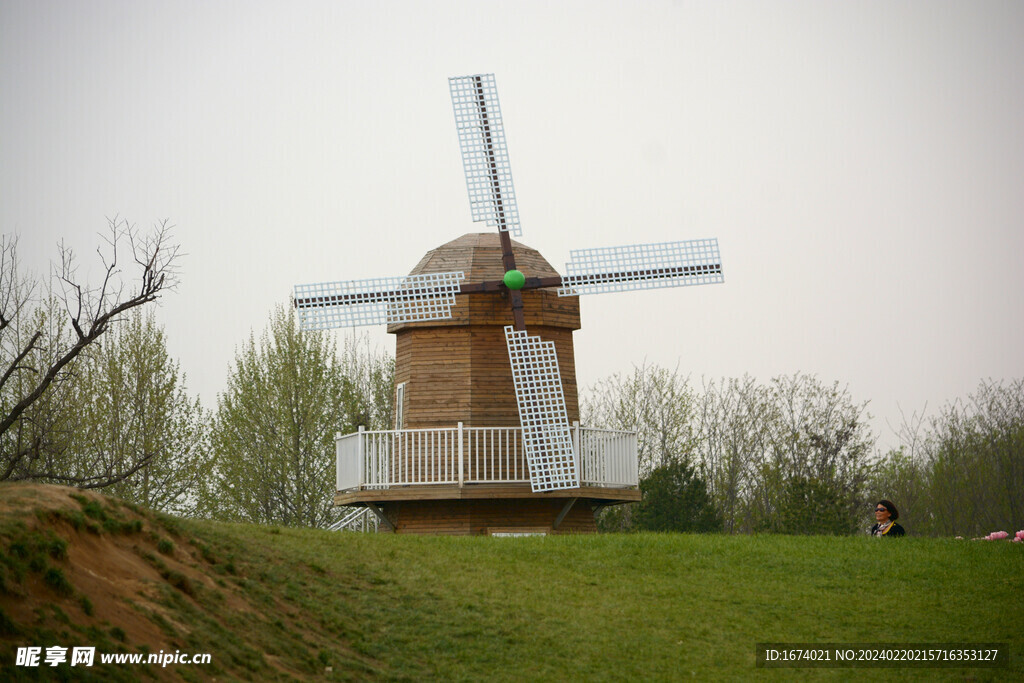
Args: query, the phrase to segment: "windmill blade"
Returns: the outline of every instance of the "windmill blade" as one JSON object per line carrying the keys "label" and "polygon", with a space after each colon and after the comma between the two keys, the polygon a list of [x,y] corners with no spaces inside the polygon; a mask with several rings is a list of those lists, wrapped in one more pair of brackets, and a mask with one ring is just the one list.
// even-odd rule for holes
{"label": "windmill blade", "polygon": [[387,323],[419,322],[449,319],[461,282],[465,279],[464,272],[443,272],[392,278],[383,278],[300,285],[294,287],[294,303],[299,312],[301,326],[305,329],[322,329]]}
{"label": "windmill blade", "polygon": [[719,283],[724,282],[717,238],[685,241],[624,246],[583,250],[573,250],[558,292],[559,296],[572,296],[586,294]]}
{"label": "windmill blade", "polygon": [[466,179],[473,222],[484,221],[501,231],[519,236],[521,232],[495,79],[492,74],[448,78]]}
{"label": "windmill blade", "polygon": [[566,409],[554,342],[543,341],[537,336],[529,336],[525,330],[516,330],[511,326],[505,326],[505,331],[531,482],[533,492],[578,488],[579,484],[578,471]]}

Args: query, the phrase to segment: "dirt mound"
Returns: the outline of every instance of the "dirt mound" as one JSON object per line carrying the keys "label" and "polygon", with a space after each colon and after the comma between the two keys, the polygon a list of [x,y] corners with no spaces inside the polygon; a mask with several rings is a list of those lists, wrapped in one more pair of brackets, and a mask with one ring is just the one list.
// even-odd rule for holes
{"label": "dirt mound", "polygon": [[[92,492],[63,487],[31,484],[0,484],[0,669],[12,671],[19,647],[42,647],[41,661],[50,646],[68,647],[68,667],[73,646],[94,646],[98,665],[100,653],[208,653],[211,630],[231,632],[233,623],[246,614],[261,618],[274,605],[260,605],[259,613],[239,585],[245,580],[231,581],[237,572],[231,557],[218,557],[218,552],[182,529],[183,521]],[[96,676],[131,679],[145,676],[172,680],[181,675],[206,679],[218,674],[247,675],[244,654],[189,674],[179,667],[94,667],[89,671]],[[299,675],[267,658],[265,673]],[[47,668],[44,662],[40,668],[15,667],[16,673],[34,677]],[[81,669],[64,673],[86,673]]]}

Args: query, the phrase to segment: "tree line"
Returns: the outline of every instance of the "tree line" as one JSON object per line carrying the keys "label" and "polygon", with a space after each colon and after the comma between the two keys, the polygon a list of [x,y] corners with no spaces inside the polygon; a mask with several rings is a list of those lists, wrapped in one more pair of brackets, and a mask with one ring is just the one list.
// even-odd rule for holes
{"label": "tree line", "polygon": [[[629,374],[616,374],[596,384],[581,406],[587,422],[638,431],[641,479],[649,485],[672,472],[680,489],[695,491],[684,498],[701,502],[690,511],[699,524],[671,527],[679,530],[741,532],[854,534],[863,518],[870,457],[874,441],[866,420],[866,402],[857,402],[837,383],[827,385],[808,375],[778,376],[765,385],[750,377],[705,381],[698,390],[677,371],[642,365]],[[612,510],[602,522],[608,528],[667,528],[648,524],[650,502],[646,500],[635,509]],[[662,505],[671,507],[673,501],[667,497]]]}
{"label": "tree line", "polygon": [[1014,531],[1024,526],[1024,378],[1003,381],[985,380],[966,398],[948,403],[931,417],[915,415],[904,421],[899,430],[901,445],[876,464],[872,472],[872,489],[891,492],[890,500],[901,500],[901,519],[913,520],[915,532],[923,535],[976,537],[1000,530]]}
{"label": "tree line", "polygon": [[261,336],[252,335],[238,350],[224,389],[212,411],[188,394],[180,366],[168,353],[165,333],[148,304],[175,287],[178,251],[166,222],[147,232],[114,218],[98,253],[104,279],[98,286],[78,279],[76,256],[61,246],[60,260],[48,277],[32,277],[19,264],[17,238],[3,237],[0,254],[0,481],[36,481],[102,489],[123,499],[169,513],[234,521],[310,526],[329,526],[341,513],[334,508],[334,435],[364,425],[370,428],[390,428],[393,359],[371,348],[366,339],[350,342],[340,350],[328,334],[301,330],[291,307],[276,306]]}
{"label": "tree line", "polygon": [[[386,429],[392,425],[394,359],[361,341],[348,342],[341,350],[329,334],[299,329],[292,307],[280,305],[271,312],[264,331],[241,344],[213,410],[188,394],[179,364],[168,355],[165,334],[147,305],[176,286],[178,249],[165,222],[146,233],[114,218],[98,253],[103,280],[94,287],[78,279],[75,255],[62,247],[50,278],[33,278],[20,269],[16,239],[2,237],[0,256],[0,480],[33,480],[107,489],[111,494],[158,510],[225,520],[326,527],[341,514],[334,507],[334,434],[357,428]],[[749,376],[693,383],[677,371],[645,365],[609,377],[582,393],[583,424],[638,431],[642,503],[606,509],[599,522],[603,529],[842,534],[860,533],[869,525],[871,504],[883,497],[897,502],[911,533],[926,535],[977,535],[1024,523],[1024,380],[982,382],[973,395],[944,407],[932,418],[913,417],[900,428],[901,446],[881,455],[868,423],[867,402],[854,400],[846,388],[805,374],[783,375],[762,383]]]}
{"label": "tree line", "polygon": [[1024,524],[1024,380],[982,381],[971,396],[948,404],[929,419],[914,416],[899,429],[900,447],[881,454],[875,447],[877,438],[868,425],[867,401],[857,401],[837,382],[829,384],[807,374],[781,375],[763,384],[750,377],[703,381],[698,388],[678,372],[655,366],[641,366],[601,381],[587,394],[582,407],[585,422],[638,431],[643,500],[638,506],[608,509],[599,523],[607,530],[661,530],[844,535],[864,532],[870,525],[874,503],[882,498],[897,502],[903,522],[917,535],[971,537]]}

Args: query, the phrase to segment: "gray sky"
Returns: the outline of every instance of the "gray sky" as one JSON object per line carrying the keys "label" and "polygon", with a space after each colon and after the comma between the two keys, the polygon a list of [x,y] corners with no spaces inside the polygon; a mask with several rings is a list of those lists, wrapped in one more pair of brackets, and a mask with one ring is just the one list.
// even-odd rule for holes
{"label": "gray sky", "polygon": [[[143,227],[169,217],[185,252],[181,289],[163,299],[159,316],[192,387],[212,407],[238,347],[297,283],[403,275],[429,250],[465,233],[488,229],[471,222],[447,85],[448,76],[496,73],[525,242],[562,270],[571,249],[711,237],[720,239],[725,285],[582,297],[583,329],[575,335],[578,377],[582,386],[644,362],[676,367],[694,379],[801,372],[847,384],[855,400],[870,400],[876,432],[890,442],[886,421],[972,392],[980,379],[1024,376],[1024,230],[1024,2],[527,2],[185,2],[0,0],[0,226],[20,233],[23,259],[44,273],[61,237],[89,259],[107,217],[118,213]],[[393,337],[371,328],[371,340],[393,352]]]}

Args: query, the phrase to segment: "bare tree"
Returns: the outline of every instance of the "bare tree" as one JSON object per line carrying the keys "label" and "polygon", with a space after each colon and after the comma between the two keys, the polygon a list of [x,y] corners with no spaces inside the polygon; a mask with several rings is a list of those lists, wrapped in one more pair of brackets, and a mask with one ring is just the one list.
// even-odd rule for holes
{"label": "bare tree", "polygon": [[638,436],[638,457],[641,476],[648,474],[653,468],[677,460],[690,461],[696,440],[693,431],[695,399],[687,378],[681,375],[678,369],[673,370],[646,364],[634,367],[631,374],[617,373],[600,381],[588,391],[582,406],[583,422],[615,429],[637,430]]}
{"label": "bare tree", "polygon": [[888,426],[899,439],[900,445],[884,453],[879,453],[872,464],[868,488],[867,500],[872,504],[882,499],[890,500],[897,504],[902,520],[913,520],[914,535],[925,533],[929,520],[934,517],[933,512],[936,502],[931,500],[928,491],[930,473],[926,463],[929,446],[928,424],[926,420],[927,403],[920,413],[916,411],[909,416],[900,408],[901,421],[898,427]]}
{"label": "bare tree", "polygon": [[1,391],[16,372],[28,369],[24,364],[26,356],[32,351],[42,334],[41,330],[35,332],[26,343],[21,343],[20,338],[15,340],[13,344],[8,342],[27,309],[35,291],[35,283],[22,272],[19,265],[16,236],[1,235],[0,240],[0,342],[4,342],[4,349],[9,357],[0,382]]}
{"label": "bare tree", "polygon": [[731,533],[751,529],[751,517],[765,516],[764,509],[774,510],[774,489],[769,485],[773,479],[772,426],[778,422],[778,409],[767,388],[748,375],[738,378],[704,381],[703,390],[699,397],[699,455],[702,471],[709,483],[710,492],[722,516],[725,531]]}
{"label": "bare tree", "polygon": [[900,501],[901,518],[911,522],[913,533],[924,535],[977,535],[1011,526],[1017,529],[1024,513],[1024,378],[1010,380],[983,380],[976,391],[965,399],[949,402],[926,422],[918,417],[900,432],[904,445],[897,451],[892,451],[878,467],[872,490],[881,493],[891,493],[893,502]]}
{"label": "bare tree", "polygon": [[[857,404],[840,384],[827,385],[808,375],[778,376],[765,386],[751,377],[704,381],[702,392],[693,392],[685,378],[657,366],[635,368],[632,376],[617,374],[596,384],[585,398],[582,409],[587,420],[638,431],[640,469],[642,480],[662,465],[681,460],[691,465],[705,483],[726,532],[781,531],[792,532],[845,533],[855,528],[868,471],[866,459],[874,440],[867,425],[866,403]],[[608,514],[606,528],[618,528],[629,521],[626,514]]]}
{"label": "bare tree", "polygon": [[97,253],[103,270],[100,285],[91,286],[78,277],[76,257],[72,250],[60,244],[59,261],[53,268],[44,299],[36,296],[38,284],[19,269],[17,239],[4,236],[0,249],[0,404],[0,480],[43,478],[85,486],[103,486],[128,476],[133,472],[105,473],[101,475],[63,475],[42,452],[50,436],[45,429],[15,430],[31,407],[70,372],[73,361],[128,311],[157,299],[163,291],[173,289],[177,283],[178,245],[172,240],[168,221],[161,222],[150,232],[141,232],[119,217],[110,219]]}

